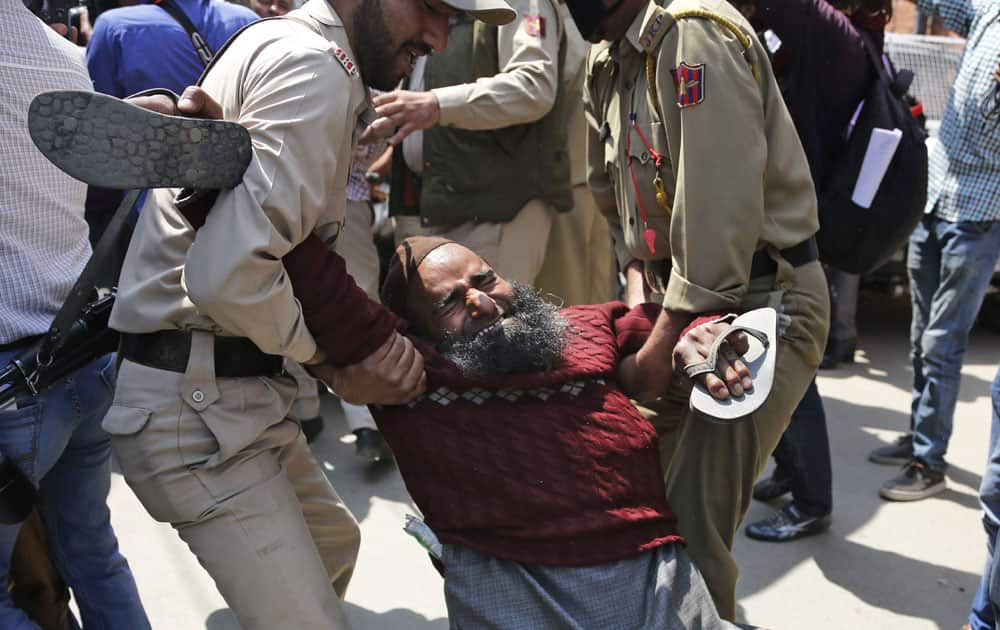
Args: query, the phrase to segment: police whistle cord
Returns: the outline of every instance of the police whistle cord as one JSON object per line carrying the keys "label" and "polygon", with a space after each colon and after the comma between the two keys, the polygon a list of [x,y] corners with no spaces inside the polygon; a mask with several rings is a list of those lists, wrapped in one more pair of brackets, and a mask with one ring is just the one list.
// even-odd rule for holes
{"label": "police whistle cord", "polygon": [[[668,202],[661,174],[663,155],[658,152],[650,145],[638,124],[636,113],[630,113],[629,118],[632,126],[638,135],[645,148],[647,153],[654,161],[656,173],[653,182],[657,203],[666,211],[668,219],[672,212]],[[648,224],[648,216],[644,206],[633,163],[633,155],[631,149],[631,133],[626,133],[626,149],[628,166],[636,197],[637,204],[643,225],[643,238],[650,253],[655,255],[655,231]]]}

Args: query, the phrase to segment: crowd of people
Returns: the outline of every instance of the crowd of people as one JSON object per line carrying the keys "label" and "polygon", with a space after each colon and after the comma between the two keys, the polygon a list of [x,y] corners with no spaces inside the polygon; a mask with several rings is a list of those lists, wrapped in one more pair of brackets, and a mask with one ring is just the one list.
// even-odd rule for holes
{"label": "crowd of people", "polygon": [[[736,628],[738,568],[731,549],[751,503],[791,496],[780,510],[744,528],[747,536],[770,543],[826,532],[833,516],[831,455],[817,371],[855,360],[858,276],[824,263],[816,242],[823,193],[879,69],[896,72],[883,48],[892,0],[262,0],[89,0],[77,23],[52,22],[58,2],[0,2],[2,143],[9,158],[0,164],[0,368],[41,342],[101,236],[118,237],[122,262],[109,326],[122,335],[118,353],[99,357],[43,390],[20,390],[0,407],[0,451],[38,490],[28,521],[0,525],[0,567],[12,587],[0,590],[0,628],[150,628],[107,510],[112,452],[125,481],[153,519],[170,524],[209,574],[243,628],[349,628],[343,607],[362,532],[307,446],[323,429],[319,392],[335,392],[364,463],[393,459],[427,527],[424,541],[442,575],[451,628]],[[914,382],[910,432],[869,457],[903,469],[878,490],[886,501],[922,500],[946,489],[946,455],[966,342],[1000,256],[1000,1],[913,0],[967,41],[937,137],[930,144],[926,210],[907,247]],[[122,191],[83,184],[53,166],[31,141],[26,113],[34,96],[52,90],[95,92],[116,98],[79,116],[123,142],[121,152],[94,143],[76,178],[126,171],[159,183],[165,163],[182,163],[188,188],[148,187],[130,209],[126,238],[113,234]],[[981,490],[988,555],[967,627],[995,628],[1000,605],[1000,365],[993,386],[991,453]],[[213,166],[184,147],[227,122],[245,127],[253,144],[248,168],[233,188],[196,185]],[[199,118],[199,131],[165,143],[164,115]],[[740,323],[757,309],[774,309],[776,330]],[[745,358],[758,342],[769,362]],[[222,130],[216,160],[230,159]]]}

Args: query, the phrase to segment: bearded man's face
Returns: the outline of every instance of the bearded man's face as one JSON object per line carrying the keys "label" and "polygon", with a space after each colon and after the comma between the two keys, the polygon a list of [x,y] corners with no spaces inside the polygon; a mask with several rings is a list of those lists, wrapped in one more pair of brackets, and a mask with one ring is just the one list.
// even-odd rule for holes
{"label": "bearded man's face", "polygon": [[536,288],[513,282],[514,298],[504,316],[491,325],[470,337],[455,335],[449,336],[438,346],[443,354],[469,375],[492,376],[548,371],[556,367],[561,357],[564,344],[566,324],[555,306],[545,301]]}
{"label": "bearded man's face", "polygon": [[564,343],[565,323],[555,307],[544,301],[538,291],[528,286],[505,281],[478,255],[461,245],[450,243],[432,250],[420,263],[417,277],[409,285],[408,315],[416,332],[438,344],[443,353],[467,373],[481,375],[496,375],[543,371],[553,368],[560,359]]}

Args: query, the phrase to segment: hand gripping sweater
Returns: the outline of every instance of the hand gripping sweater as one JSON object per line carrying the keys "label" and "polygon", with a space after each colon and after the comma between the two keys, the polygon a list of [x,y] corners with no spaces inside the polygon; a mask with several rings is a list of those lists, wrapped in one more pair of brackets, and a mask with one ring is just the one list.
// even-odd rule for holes
{"label": "hand gripping sweater", "polygon": [[532,564],[574,566],[613,562],[680,539],[675,530],[675,517],[667,504],[660,469],[656,431],[639,413],[615,382],[617,364],[624,356],[635,352],[648,335],[660,308],[648,304],[631,310],[619,303],[566,308],[561,312],[570,324],[562,364],[548,372],[487,379],[467,378],[452,364],[422,343],[428,374],[427,394],[408,406],[372,408],[377,423],[394,452],[408,490],[430,526],[444,543],[459,544],[502,559]]}

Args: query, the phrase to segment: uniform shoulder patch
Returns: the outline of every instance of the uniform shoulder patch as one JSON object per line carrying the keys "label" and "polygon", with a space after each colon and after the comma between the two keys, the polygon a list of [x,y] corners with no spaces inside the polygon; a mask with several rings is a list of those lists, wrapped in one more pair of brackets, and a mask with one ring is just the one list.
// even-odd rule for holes
{"label": "uniform shoulder patch", "polygon": [[668,11],[658,6],[653,6],[651,14],[647,16],[642,26],[642,30],[639,37],[639,42],[644,51],[648,53],[654,53],[669,28],[674,23],[674,19]]}
{"label": "uniform shoulder patch", "polygon": [[535,37],[544,38],[545,36],[545,21],[543,16],[539,15],[526,15],[524,19],[525,23],[525,31],[527,35]]}
{"label": "uniform shoulder patch", "polygon": [[692,107],[704,101],[705,95],[705,85],[706,75],[705,64],[690,65],[682,62],[673,73],[678,105],[681,108]]}
{"label": "uniform shoulder patch", "polygon": [[354,61],[342,47],[335,45],[332,49],[332,53],[341,64],[350,76],[355,77],[359,77],[359,72],[356,64]]}

